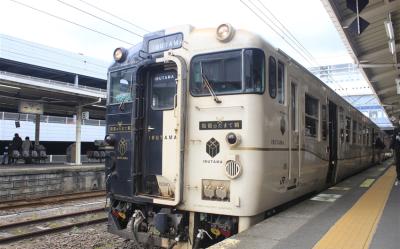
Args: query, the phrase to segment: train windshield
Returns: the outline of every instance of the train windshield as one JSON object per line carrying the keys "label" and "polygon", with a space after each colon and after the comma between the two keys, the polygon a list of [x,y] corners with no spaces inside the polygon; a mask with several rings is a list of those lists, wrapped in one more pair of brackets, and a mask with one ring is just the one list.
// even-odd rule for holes
{"label": "train windshield", "polygon": [[210,95],[210,91],[204,84],[202,73],[207,79],[212,89],[216,95],[243,93],[262,93],[264,90],[264,54],[261,50],[255,49],[242,49],[244,50],[239,50],[216,53],[199,55],[194,57],[191,64],[191,71],[190,92],[195,96],[203,96]]}
{"label": "train windshield", "polygon": [[109,104],[114,104],[126,102],[131,102],[132,100],[131,91],[132,81],[132,77],[133,69],[127,69],[129,70],[125,70],[113,72],[110,73],[110,97]]}

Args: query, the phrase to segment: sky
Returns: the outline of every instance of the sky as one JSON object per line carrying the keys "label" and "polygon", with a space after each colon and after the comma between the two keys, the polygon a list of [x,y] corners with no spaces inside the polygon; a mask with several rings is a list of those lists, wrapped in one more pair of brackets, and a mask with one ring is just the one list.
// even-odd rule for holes
{"label": "sky", "polygon": [[[306,67],[332,64],[353,63],[335,28],[320,0],[197,0],[97,0],[0,0],[0,7],[2,13],[0,17],[0,33],[85,55],[108,61],[112,61],[112,52],[117,46],[129,47],[141,41],[141,37],[134,34],[144,35],[144,31],[132,25],[93,8],[90,4],[107,11],[147,30],[153,31],[184,24],[190,24],[198,28],[215,27],[222,23],[231,23],[235,29],[247,29],[260,35],[274,46],[279,48]],[[267,10],[262,8],[261,2],[285,26],[316,60],[313,64],[303,58],[276,33],[245,6],[243,2],[255,9],[253,3],[265,12],[266,16],[271,17]],[[113,39],[36,11],[16,3],[16,1],[69,20],[75,23],[117,38]],[[62,3],[65,2],[122,27],[122,29],[83,13]],[[264,16],[260,12],[256,10],[259,15]]]}

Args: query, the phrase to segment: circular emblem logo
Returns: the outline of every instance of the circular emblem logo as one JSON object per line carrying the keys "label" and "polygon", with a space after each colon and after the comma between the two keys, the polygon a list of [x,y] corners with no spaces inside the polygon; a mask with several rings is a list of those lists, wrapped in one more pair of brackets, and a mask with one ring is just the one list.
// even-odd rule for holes
{"label": "circular emblem logo", "polygon": [[118,145],[118,149],[119,153],[121,156],[125,155],[127,151],[128,145],[127,141],[123,138],[121,138]]}

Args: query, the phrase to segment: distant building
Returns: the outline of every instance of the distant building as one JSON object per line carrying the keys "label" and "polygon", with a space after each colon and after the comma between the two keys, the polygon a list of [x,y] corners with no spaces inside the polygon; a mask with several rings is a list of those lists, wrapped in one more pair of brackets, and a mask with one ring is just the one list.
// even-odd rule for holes
{"label": "distant building", "polygon": [[[34,77],[83,86],[90,88],[107,89],[107,69],[110,63],[83,55],[54,48],[9,36],[0,34],[0,73],[5,72]],[[18,114],[15,109],[12,109],[5,104],[0,104],[0,143],[12,139],[14,133],[19,133],[23,137],[27,136],[34,137],[34,115],[28,114]],[[66,117],[41,115],[40,142],[74,142],[75,138],[75,120],[72,116]],[[104,120],[83,120],[81,142],[92,142],[96,139],[103,139],[105,135],[105,121]],[[14,121],[20,120],[20,127],[16,129]],[[49,100],[52,96],[44,96]],[[17,97],[14,101],[18,101]]]}
{"label": "distant building", "polygon": [[344,98],[351,104],[372,120],[376,124],[383,129],[391,129],[393,128],[392,124],[388,118],[384,108],[380,105],[378,100],[356,66],[352,64],[338,64],[336,65],[331,65],[309,68],[309,70],[331,88]]}
{"label": "distant building", "polygon": [[357,95],[365,95],[374,94],[370,87],[366,82],[359,70],[355,65],[351,64],[338,64],[336,65],[329,65],[309,68],[310,71],[340,95],[342,96]]}
{"label": "distant building", "polygon": [[375,95],[370,94],[372,95],[359,95],[347,96],[343,96],[346,100],[354,106],[366,116],[370,118],[373,122],[383,129],[389,129],[387,130],[393,129],[393,126],[388,117],[384,109],[379,103]]}

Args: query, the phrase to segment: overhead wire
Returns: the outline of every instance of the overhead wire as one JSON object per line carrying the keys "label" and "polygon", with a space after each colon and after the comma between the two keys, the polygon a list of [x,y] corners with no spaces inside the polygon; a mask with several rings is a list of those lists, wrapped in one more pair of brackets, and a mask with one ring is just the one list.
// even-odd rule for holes
{"label": "overhead wire", "polygon": [[[283,34],[289,41],[290,42],[296,46],[298,50],[296,52],[304,54],[301,57],[306,58],[304,56],[308,57],[308,62],[312,65],[314,61],[314,65],[316,65],[315,59],[307,53],[308,51],[304,49],[304,47],[298,42],[296,38],[293,38],[293,37],[290,32],[287,31],[287,30],[281,22],[273,15],[271,16],[275,19],[274,20],[263,11],[251,0],[248,1],[265,17],[265,18],[275,26],[275,28],[279,30],[281,34]],[[255,0],[264,7],[265,10],[272,14],[259,0]],[[280,25],[280,26],[276,24],[277,21]]]}
{"label": "overhead wire", "polygon": [[31,9],[41,13],[52,17],[69,23],[82,28],[93,32],[104,36],[110,38],[124,43],[132,46],[135,45],[129,42],[113,36],[100,31],[94,29],[77,23],[67,19],[50,13],[43,10],[39,9],[27,4],[19,2],[20,1],[14,0],[8,0]]}
{"label": "overhead wire", "polygon": [[[265,24],[269,27],[282,39],[293,49],[302,57],[309,63],[312,64],[311,61],[300,52],[299,53],[298,49],[294,47],[291,43],[287,41],[285,37],[280,34],[279,33],[276,29],[267,22],[255,11],[248,5],[242,0],[239,1],[243,4],[254,14]],[[254,5],[252,2],[251,3]]]}
{"label": "overhead wire", "polygon": [[150,33],[151,31],[148,30],[140,26],[129,21],[114,14],[109,11],[107,11],[96,6],[83,0],[77,0],[99,11],[107,14],[119,20],[129,24],[137,28],[138,29],[142,30],[142,31]]}
{"label": "overhead wire", "polygon": [[142,35],[137,33],[123,27],[117,24],[111,22],[105,19],[95,15],[91,13],[73,5],[65,2],[61,0],[56,0],[62,4],[74,9],[85,14],[102,21],[107,23],[118,28],[130,33],[137,36],[142,37],[144,36]]}
{"label": "overhead wire", "polygon": [[256,0],[273,18],[277,22],[279,23],[286,33],[290,34],[289,35],[288,37],[291,37],[295,43],[297,43],[299,47],[303,49],[303,50],[307,55],[310,58],[316,62],[315,58],[313,56],[302,44],[286,27],[273,13],[273,12],[268,9],[260,0]]}
{"label": "overhead wire", "polygon": [[[322,67],[321,66],[312,55],[294,36],[279,20],[278,18],[273,15],[277,22],[282,25],[282,26],[287,32],[284,31],[274,22],[254,3],[250,0],[248,0],[257,10],[271,22],[271,25],[258,14],[258,13],[242,0],[239,1],[243,4],[254,14],[265,24],[269,27],[282,39],[293,49],[304,59],[312,65],[311,59],[318,67]],[[335,81],[335,80],[329,72],[327,72],[327,76],[343,90],[345,90],[348,96],[347,88],[342,87],[339,83]],[[256,0],[271,14],[273,13],[263,4],[258,0]],[[293,44],[290,43],[293,42],[293,37],[296,42]],[[277,30],[278,28],[282,33],[281,35]],[[306,58],[305,54],[309,54]],[[271,26],[274,24],[275,28]],[[288,32],[291,35],[287,35]]]}

